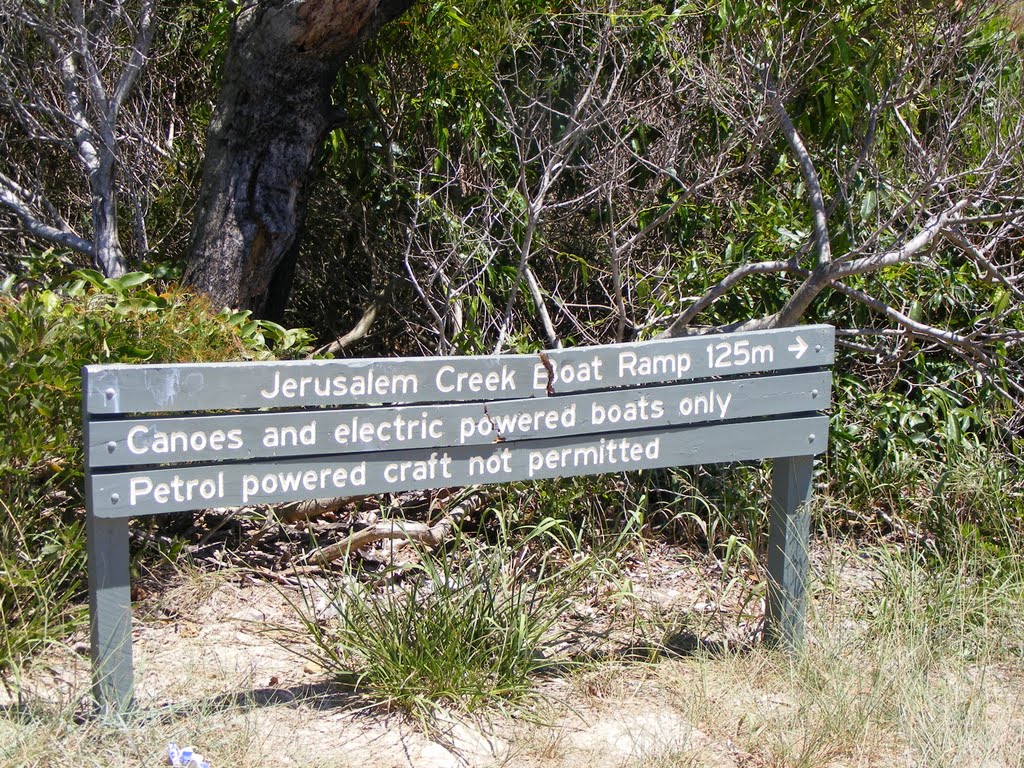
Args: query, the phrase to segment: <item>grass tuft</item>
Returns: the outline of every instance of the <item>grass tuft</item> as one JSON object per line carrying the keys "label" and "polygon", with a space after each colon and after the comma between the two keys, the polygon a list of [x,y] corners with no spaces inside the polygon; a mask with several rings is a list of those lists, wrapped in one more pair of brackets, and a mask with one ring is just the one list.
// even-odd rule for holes
{"label": "grass tuft", "polygon": [[578,569],[571,567],[555,570],[543,555],[509,561],[506,547],[483,548],[462,542],[462,556],[457,564],[452,553],[435,558],[423,551],[417,564],[380,590],[371,592],[351,577],[337,581],[328,596],[335,618],[324,622],[305,610],[305,622],[315,645],[316,662],[342,679],[357,677],[357,689],[376,703],[401,708],[418,717],[428,719],[438,706],[471,711],[485,705],[520,701],[529,695],[536,676],[554,662],[543,653],[550,641],[549,633],[570,602]]}

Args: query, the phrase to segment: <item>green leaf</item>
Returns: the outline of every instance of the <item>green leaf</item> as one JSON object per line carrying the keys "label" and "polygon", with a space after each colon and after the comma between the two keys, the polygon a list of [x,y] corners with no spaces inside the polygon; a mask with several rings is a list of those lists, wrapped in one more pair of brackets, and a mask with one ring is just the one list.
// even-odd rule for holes
{"label": "green leaf", "polygon": [[861,218],[866,220],[871,217],[877,206],[877,193],[872,190],[867,192],[866,192],[861,202],[860,211]]}
{"label": "green leaf", "polygon": [[1004,288],[1000,286],[996,291],[993,300],[993,316],[997,316],[1003,314],[1009,307],[1011,298],[1009,292]]}
{"label": "green leaf", "polygon": [[108,287],[104,277],[101,273],[93,269],[85,268],[73,272],[72,274],[99,289],[104,290]]}
{"label": "green leaf", "polygon": [[123,289],[135,287],[144,283],[152,279],[152,274],[149,273],[136,271],[127,273],[118,278],[111,280],[111,282],[115,282]]}

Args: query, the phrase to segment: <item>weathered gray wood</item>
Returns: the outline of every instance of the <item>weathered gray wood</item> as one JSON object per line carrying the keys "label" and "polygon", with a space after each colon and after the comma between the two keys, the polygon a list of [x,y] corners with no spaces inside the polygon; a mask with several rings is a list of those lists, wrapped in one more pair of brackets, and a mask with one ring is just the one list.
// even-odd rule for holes
{"label": "weathered gray wood", "polygon": [[[118,712],[131,706],[132,668],[128,519],[133,516],[223,506],[287,502],[314,498],[593,474],[636,469],[775,458],[768,568],[770,577],[766,615],[766,639],[792,648],[802,642],[807,580],[807,548],[813,457],[827,449],[827,416],[791,416],[826,409],[831,397],[830,375],[821,372],[752,377],[748,374],[824,367],[833,361],[833,328],[811,327],[569,350],[511,357],[151,366],[87,366],[83,372],[83,415],[86,447],[86,498],[94,696],[104,710]],[[157,431],[202,432],[201,445],[157,456]],[[258,410],[254,413],[176,418],[122,419],[119,414],[213,410]],[[368,435],[339,441],[337,428],[350,419],[371,425]],[[395,438],[399,418],[433,424],[425,432]],[[295,445],[273,444],[266,429],[294,428]],[[631,404],[638,420],[598,418]],[[425,403],[417,406],[323,410],[331,406]],[[373,425],[392,425],[388,436]],[[347,434],[358,434],[354,421]]]}
{"label": "weathered gray wood", "polygon": [[[95,516],[92,504],[94,487],[92,470],[87,450],[85,460],[86,541],[90,616],[90,651],[92,666],[92,689],[94,698],[104,714],[123,712],[131,705],[133,690],[129,548],[129,519],[105,519]],[[85,443],[89,443],[91,426],[83,397],[83,428]],[[83,391],[89,387],[89,371],[83,371]]]}
{"label": "weathered gray wood", "polygon": [[238,461],[269,457],[288,457],[493,443],[495,439],[520,440],[654,428],[825,410],[831,399],[831,375],[826,371],[677,385],[668,385],[537,399],[494,401],[485,403],[240,414],[99,421],[92,424],[88,448],[92,467],[171,465],[187,462]]}
{"label": "weathered gray wood", "polygon": [[827,325],[735,333],[552,351],[535,355],[474,357],[204,364],[92,366],[85,398],[87,412],[99,415],[191,411],[399,404],[528,398],[646,384],[684,382],[704,378],[830,366],[834,356],[834,330]]}
{"label": "weathered gray wood", "polygon": [[90,621],[90,645],[93,675],[92,694],[103,709],[123,711],[130,705],[133,693],[130,597],[129,542],[128,518],[108,519],[89,514],[87,518],[87,544]]}
{"label": "weathered gray wood", "polygon": [[808,455],[776,459],[773,469],[773,485],[767,558],[768,582],[765,623],[765,638],[767,642],[789,648],[796,648],[803,643],[809,569],[808,559],[810,508],[813,490],[813,457]]}
{"label": "weathered gray wood", "polygon": [[95,473],[92,482],[92,513],[102,517],[125,517],[213,507],[274,503],[332,496],[373,494],[398,491],[594,474],[609,472],[822,453],[826,448],[827,416],[623,432],[606,438],[574,436],[531,441],[495,443],[485,447],[459,446],[431,451],[415,450],[356,454],[330,459],[317,457],[238,464],[219,464],[133,472]]}

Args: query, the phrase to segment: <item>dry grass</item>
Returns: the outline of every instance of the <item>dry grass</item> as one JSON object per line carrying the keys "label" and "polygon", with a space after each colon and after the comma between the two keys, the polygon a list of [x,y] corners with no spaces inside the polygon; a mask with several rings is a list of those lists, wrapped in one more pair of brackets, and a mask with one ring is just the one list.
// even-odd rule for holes
{"label": "dry grass", "polygon": [[1010,21],[1010,27],[1019,33],[1024,33],[1024,2],[1011,2],[1006,13]]}
{"label": "dry grass", "polygon": [[[832,571],[823,583],[843,588],[851,582],[859,586],[838,601],[833,594],[821,593],[811,625],[811,640],[804,654],[792,659],[763,650],[663,664],[663,681],[675,704],[694,726],[708,732],[716,741],[734,743],[740,762],[764,766],[890,765],[939,766],[1024,766],[1024,673],[1013,640],[1022,631],[1020,570],[1002,574],[1010,581],[1000,583],[968,559],[937,574],[915,556],[885,552],[834,557],[827,565]],[[849,580],[840,570],[852,562]],[[865,555],[869,574],[865,584]]]}
{"label": "dry grass", "polygon": [[[318,701],[295,694],[318,683],[249,623],[231,617],[286,602],[265,587],[213,586],[205,578],[185,580],[172,602],[205,629],[190,639],[180,629],[190,617],[158,621],[154,610],[144,621],[139,643],[140,678],[151,692],[143,703],[150,715],[119,727],[73,717],[86,682],[0,718],[0,766],[160,766],[168,742],[193,743],[220,768],[270,765],[369,766],[513,765],[552,768],[713,767],[930,766],[1024,767],[1024,567],[1018,554],[997,556],[968,548],[940,563],[900,548],[872,549],[829,543],[815,551],[817,586],[806,652],[792,658],[755,645],[711,643],[708,650],[596,663],[537,682],[542,695],[530,718],[499,712],[470,726],[437,728],[429,739],[406,720],[344,695]],[[655,649],[682,610],[689,630],[708,637],[722,637],[724,624],[746,620],[736,609],[747,602],[740,594],[712,614],[680,606],[678,592],[670,610],[649,603],[642,625]],[[665,584],[636,573],[650,595],[677,589],[677,575],[665,568]],[[685,591],[683,600],[700,601],[720,583],[710,574],[707,583]],[[169,700],[184,704],[172,715],[154,717],[155,705]],[[270,673],[281,677],[274,696],[264,697]]]}
{"label": "dry grass", "polygon": [[113,766],[166,766],[168,742],[201,745],[201,751],[218,766],[254,766],[275,764],[273,753],[264,742],[259,723],[259,713],[254,710],[226,712],[193,709],[166,720],[145,718],[122,724],[76,721],[72,708],[46,707],[36,704],[25,717],[0,720],[0,763],[10,768],[109,768]]}

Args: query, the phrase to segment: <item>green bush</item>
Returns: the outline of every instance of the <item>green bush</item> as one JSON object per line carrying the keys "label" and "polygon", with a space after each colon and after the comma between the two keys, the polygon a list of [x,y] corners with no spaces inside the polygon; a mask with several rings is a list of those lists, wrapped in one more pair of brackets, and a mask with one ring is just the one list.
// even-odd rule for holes
{"label": "green bush", "polygon": [[37,281],[7,277],[0,285],[0,406],[5,428],[0,454],[0,672],[45,643],[81,623],[81,608],[76,601],[85,587],[80,369],[85,364],[236,360],[271,356],[274,352],[285,354],[305,352],[308,338],[302,331],[289,331],[270,323],[251,321],[246,313],[215,313],[204,300],[172,286],[161,292],[153,275],[137,272],[109,280],[90,270],[82,270],[43,289]]}

